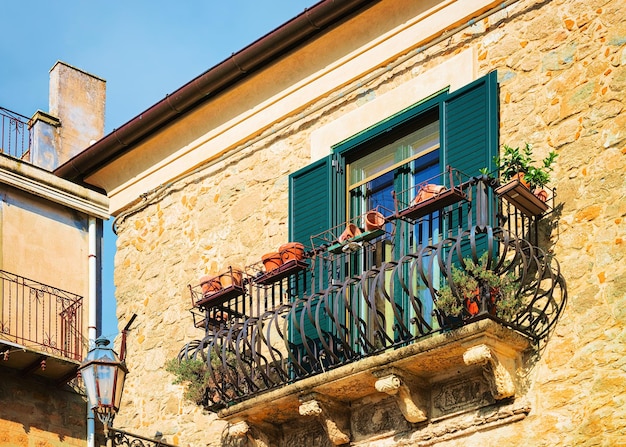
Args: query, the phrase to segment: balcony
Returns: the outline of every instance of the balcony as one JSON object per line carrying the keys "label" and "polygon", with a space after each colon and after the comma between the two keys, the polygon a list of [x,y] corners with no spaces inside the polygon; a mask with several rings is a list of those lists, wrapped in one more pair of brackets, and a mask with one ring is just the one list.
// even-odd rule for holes
{"label": "balcony", "polygon": [[0,106],[0,153],[18,159],[25,161],[30,161],[30,157],[31,137],[29,125],[29,118],[4,108]]}
{"label": "balcony", "polygon": [[61,384],[73,378],[84,354],[82,297],[5,271],[0,270],[0,365],[19,370],[22,374],[32,374]]}
{"label": "balcony", "polygon": [[[351,437],[345,411],[336,410],[380,392],[393,396],[408,423],[442,419],[454,414],[508,400],[518,395],[517,370],[527,349],[541,349],[566,303],[566,284],[538,226],[542,219],[549,223],[554,218],[547,203],[535,212],[515,203],[515,196],[495,193],[500,187],[494,179],[479,177],[454,183],[454,201],[449,192],[440,190],[442,200],[437,204],[437,194],[428,197],[423,210],[417,211],[419,204],[402,202],[403,193],[397,194],[395,211],[385,214],[385,225],[370,237],[362,233],[350,243],[341,242],[340,227],[313,237],[305,259],[290,273],[287,268],[270,281],[267,274],[248,268],[240,289],[231,296],[214,301],[197,286],[190,286],[195,326],[204,330],[203,337],[184,346],[178,359],[205,359],[208,378],[203,405],[235,424],[232,435],[250,434],[250,426],[265,427],[289,422],[307,415],[317,415],[323,425],[336,427],[327,431],[333,444],[340,445]],[[510,312],[503,312],[498,300],[503,295],[479,275],[475,275],[475,295],[467,297],[459,273],[481,264],[491,277],[509,279],[517,306]],[[454,317],[443,311],[443,289],[457,299],[460,310]],[[458,385],[459,378],[473,382],[473,391],[467,391],[467,385]],[[456,396],[465,392],[467,399],[443,399],[446,393]]]}

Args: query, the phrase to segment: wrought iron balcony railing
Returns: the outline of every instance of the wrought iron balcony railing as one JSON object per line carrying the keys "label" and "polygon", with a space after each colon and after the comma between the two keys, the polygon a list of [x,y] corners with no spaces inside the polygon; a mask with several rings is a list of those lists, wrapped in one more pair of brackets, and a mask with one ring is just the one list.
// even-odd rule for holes
{"label": "wrought iron balcony railing", "polygon": [[81,361],[83,357],[83,316],[82,297],[21,276],[0,270],[0,338],[9,342],[76,361]]}
{"label": "wrought iron balcony railing", "polygon": [[[208,295],[191,287],[197,327],[205,329],[204,337],[188,344],[180,351],[179,360],[201,359],[205,361],[208,377],[203,405],[213,410],[246,400],[258,393],[277,388],[332,369],[414,343],[429,336],[481,319],[492,319],[521,333],[537,344],[544,340],[554,325],[566,301],[566,287],[557,262],[545,247],[538,243],[538,217],[521,213],[495,194],[496,182],[487,178],[475,178],[461,185],[463,199],[430,209],[417,217],[401,217],[398,210],[387,216],[385,227],[370,239],[362,237],[353,245],[325,244],[310,251],[304,262],[291,264],[274,275],[250,273],[239,289]],[[446,293],[459,308],[454,312],[443,304]],[[484,266],[483,273],[472,271],[471,266]],[[511,301],[505,311],[504,293]],[[474,284],[470,293],[465,282]]]}
{"label": "wrought iron balcony railing", "polygon": [[26,161],[30,161],[31,134],[28,123],[29,118],[4,108],[0,106],[0,153],[5,154],[11,157]]}
{"label": "wrought iron balcony railing", "polygon": [[161,440],[163,434],[157,433],[154,438],[150,438],[135,434],[119,429],[109,427],[108,430],[113,445],[127,447],[177,447],[174,445]]}

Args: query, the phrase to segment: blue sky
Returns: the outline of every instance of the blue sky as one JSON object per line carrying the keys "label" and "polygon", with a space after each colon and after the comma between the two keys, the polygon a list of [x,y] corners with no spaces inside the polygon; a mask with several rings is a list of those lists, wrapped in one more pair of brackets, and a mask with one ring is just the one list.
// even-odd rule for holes
{"label": "blue sky", "polygon": [[[184,84],[313,5],[317,0],[180,0],[176,2],[169,0],[111,0],[104,2],[69,0],[34,0],[27,2],[3,1],[0,10],[2,37],[0,41],[0,106],[29,117],[37,110],[48,111],[49,70],[59,60],[107,80],[105,134],[119,127]],[[112,270],[115,240],[108,221],[105,225],[104,283],[103,288],[106,306],[102,334],[114,337],[118,329],[114,314]]]}

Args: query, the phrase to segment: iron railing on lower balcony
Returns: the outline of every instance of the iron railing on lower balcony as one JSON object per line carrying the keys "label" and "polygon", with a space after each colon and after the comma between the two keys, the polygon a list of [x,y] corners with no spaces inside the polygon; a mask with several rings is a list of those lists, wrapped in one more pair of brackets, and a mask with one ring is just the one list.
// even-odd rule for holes
{"label": "iron railing on lower balcony", "polygon": [[83,360],[83,316],[82,297],[78,295],[11,273],[0,270],[0,338],[33,349],[49,353],[73,360]]}
{"label": "iron railing on lower balcony", "polygon": [[0,153],[5,154],[11,157],[28,161],[30,152],[31,142],[31,136],[28,123],[29,118],[0,106]]}
{"label": "iron railing on lower balcony", "polygon": [[150,438],[135,434],[119,429],[109,427],[108,430],[112,445],[116,446],[131,447],[177,447],[174,445],[166,442],[162,439],[163,435],[158,431],[154,438]]}
{"label": "iron railing on lower balcony", "polygon": [[[179,359],[204,359],[209,376],[204,406],[214,409],[250,398],[257,393],[276,388],[370,356],[410,344],[437,332],[449,330],[477,319],[491,318],[524,334],[537,343],[545,340],[565,305],[566,287],[558,263],[550,253],[548,247],[538,242],[537,217],[520,214],[492,192],[498,185],[488,178],[477,178],[463,185],[465,199],[417,217],[398,218],[398,212],[388,218],[388,226],[371,239],[360,239],[357,244],[338,247],[331,245],[309,253],[307,267],[292,278],[287,275],[275,283],[266,284],[263,276],[259,285],[252,276],[236,300],[251,300],[259,295],[259,288],[264,288],[262,296],[276,296],[275,307],[248,306],[246,313],[229,313],[228,301],[221,302],[221,309],[227,311],[215,325],[205,325],[205,337],[189,343],[180,351]],[[479,265],[482,259],[487,271],[496,276],[513,278],[514,298],[520,303],[514,312],[504,316],[497,311],[497,293],[486,281],[478,280],[479,293],[475,297],[476,310],[465,307],[455,270],[465,270],[470,261]],[[461,315],[447,316],[440,301],[444,287],[449,287],[462,309]],[[208,306],[204,308],[206,317],[218,307]]]}

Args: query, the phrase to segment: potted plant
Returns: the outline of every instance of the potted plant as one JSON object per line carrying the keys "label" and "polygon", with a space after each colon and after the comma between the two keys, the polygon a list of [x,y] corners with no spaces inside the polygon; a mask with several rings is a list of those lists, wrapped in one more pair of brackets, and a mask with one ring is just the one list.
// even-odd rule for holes
{"label": "potted plant", "polygon": [[226,365],[222,361],[222,357],[211,349],[210,358],[211,371],[209,369],[205,355],[195,358],[174,358],[169,360],[165,366],[166,371],[172,373],[175,377],[172,383],[185,385],[184,398],[209,410],[215,410],[221,407],[220,403],[224,397],[235,398],[236,394],[237,383],[231,384],[232,375],[228,373],[233,370],[235,363],[235,354],[231,352],[226,352]]}
{"label": "potted plant", "polygon": [[533,160],[533,152],[531,144],[525,143],[523,150],[518,147],[514,148],[505,144],[503,147],[503,154],[499,157],[494,157],[494,161],[499,171],[502,182],[507,182],[511,180],[516,179],[544,201],[548,197],[543,189],[550,181],[550,174],[553,170],[553,165],[558,155],[556,152],[552,151],[537,166]]}
{"label": "potted plant", "polygon": [[491,314],[506,321],[511,320],[522,309],[522,301],[519,295],[517,283],[512,273],[500,274],[487,267],[488,253],[484,253],[476,264],[471,258],[464,258],[465,268],[451,266],[451,276],[448,280],[448,284],[439,290],[436,299],[436,305],[441,326],[448,326],[457,323],[461,323],[463,319],[473,317],[480,312],[483,299],[487,299],[485,310]]}

